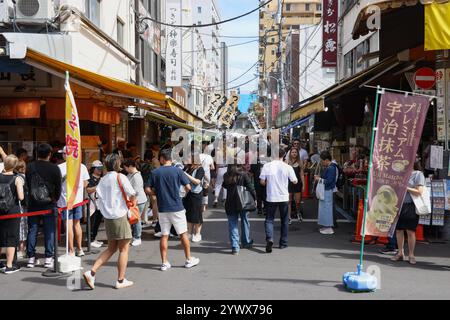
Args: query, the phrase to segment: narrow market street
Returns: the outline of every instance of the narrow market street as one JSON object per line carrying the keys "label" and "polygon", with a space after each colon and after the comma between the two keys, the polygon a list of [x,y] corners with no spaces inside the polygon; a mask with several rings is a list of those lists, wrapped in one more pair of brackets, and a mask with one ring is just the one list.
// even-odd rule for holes
{"label": "narrow market street", "polygon": [[[275,246],[272,254],[265,253],[264,218],[255,214],[251,215],[251,228],[255,246],[251,249],[242,249],[238,256],[232,256],[228,241],[226,216],[222,208],[212,209],[206,214],[203,235],[204,241],[192,244],[192,254],[200,259],[200,264],[191,270],[186,270],[183,266],[184,259],[179,240],[173,239],[169,241],[169,258],[173,266],[171,270],[164,272],[160,271],[159,241],[153,237],[153,229],[144,229],[142,246],[131,248],[127,276],[136,283],[133,287],[122,291],[113,289],[116,273],[116,263],[112,261],[99,271],[95,290],[89,291],[81,278],[82,290],[71,291],[67,287],[67,278],[54,279],[42,277],[43,268],[25,269],[9,277],[2,277],[2,287],[9,289],[0,291],[0,299],[59,299],[63,300],[78,299],[94,299],[197,300],[210,300],[246,299],[259,300],[373,299],[447,299],[450,295],[450,287],[447,280],[450,269],[450,244],[417,244],[417,265],[412,266],[405,262],[396,263],[389,260],[390,256],[383,255],[378,252],[382,247],[377,245],[366,246],[365,266],[374,265],[381,269],[381,289],[369,294],[356,294],[347,292],[342,285],[342,275],[346,272],[355,270],[359,257],[359,245],[350,243],[355,225],[339,219],[335,235],[328,236],[319,234],[315,220],[317,216],[310,200],[305,203],[305,221],[301,223],[295,221],[290,227],[288,248],[281,250]],[[87,255],[82,259],[84,268],[92,266],[97,255]],[[277,239],[280,230],[278,221],[275,230]],[[105,239],[103,231],[98,239]]]}

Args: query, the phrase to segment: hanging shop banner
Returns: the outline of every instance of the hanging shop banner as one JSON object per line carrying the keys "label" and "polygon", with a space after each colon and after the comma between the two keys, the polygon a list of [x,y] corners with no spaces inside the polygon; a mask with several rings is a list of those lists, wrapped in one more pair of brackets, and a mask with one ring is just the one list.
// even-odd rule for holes
{"label": "hanging shop banner", "polygon": [[235,118],[239,100],[241,98],[235,93],[234,92],[228,100],[220,115],[219,121],[219,126],[225,125],[228,128],[230,128]]}
{"label": "hanging shop banner", "polygon": [[227,102],[227,97],[220,93],[214,93],[210,95],[209,103],[207,106],[204,114],[205,114],[204,120],[211,123],[217,121],[218,115]]}
{"label": "hanging shop banner", "polygon": [[[174,28],[168,26],[166,30],[166,42],[167,40],[166,49],[166,86],[173,87],[181,86],[182,80],[181,50],[182,40],[182,30],[179,28]],[[173,25],[181,25],[181,0],[165,0],[166,10],[166,23]]]}
{"label": "hanging shop banner", "polygon": [[444,50],[450,48],[450,21],[448,18],[450,15],[450,3],[432,3],[425,5],[425,30],[424,49],[428,51],[429,50]]}
{"label": "hanging shop banner", "polygon": [[387,237],[393,232],[405,196],[409,179],[412,172],[417,150],[420,140],[429,105],[429,98],[421,96],[406,96],[402,94],[384,93],[381,98],[375,142],[373,148],[373,166],[371,172],[369,192],[369,203],[366,222],[366,235]]}
{"label": "hanging shop banner", "polygon": [[65,124],[66,137],[67,173],[66,180],[67,188],[66,186],[67,194],[67,206],[68,210],[72,209],[74,204],[78,188],[80,177],[81,155],[81,140],[79,120],[77,109],[68,78],[65,85],[66,93],[65,113],[66,115],[65,119],[66,125]]}
{"label": "hanging shop banner", "polygon": [[323,0],[323,43],[322,50],[323,54],[322,67],[336,67],[337,63],[337,42],[338,20],[338,0]]}

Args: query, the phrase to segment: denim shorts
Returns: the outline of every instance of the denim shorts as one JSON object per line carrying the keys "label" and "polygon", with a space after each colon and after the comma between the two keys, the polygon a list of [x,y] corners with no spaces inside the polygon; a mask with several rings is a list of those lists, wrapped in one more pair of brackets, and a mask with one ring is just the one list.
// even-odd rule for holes
{"label": "denim shorts", "polygon": [[[68,218],[70,220],[81,220],[82,216],[83,216],[82,207],[83,206],[80,206],[68,211],[70,212],[69,213]],[[66,220],[67,210],[65,210],[61,212],[62,216],[62,220]]]}

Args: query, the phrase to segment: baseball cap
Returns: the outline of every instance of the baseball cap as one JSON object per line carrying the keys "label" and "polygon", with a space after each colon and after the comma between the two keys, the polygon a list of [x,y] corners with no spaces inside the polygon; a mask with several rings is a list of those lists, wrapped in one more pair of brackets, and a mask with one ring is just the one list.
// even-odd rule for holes
{"label": "baseball cap", "polygon": [[91,167],[95,168],[99,168],[103,167],[103,165],[101,161],[97,160],[96,160],[92,163]]}

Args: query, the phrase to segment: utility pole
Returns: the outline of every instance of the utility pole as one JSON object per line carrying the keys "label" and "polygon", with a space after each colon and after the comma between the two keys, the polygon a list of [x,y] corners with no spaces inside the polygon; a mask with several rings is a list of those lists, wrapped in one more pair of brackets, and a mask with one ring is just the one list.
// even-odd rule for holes
{"label": "utility pole", "polygon": [[281,115],[284,110],[284,106],[283,91],[285,86],[284,79],[284,67],[282,57],[282,8],[283,0],[278,0],[277,21],[277,22],[279,26],[279,35],[278,44],[277,57],[279,60],[279,66],[280,64],[279,72],[280,72],[278,81],[277,82],[277,89],[278,97],[280,105]]}

